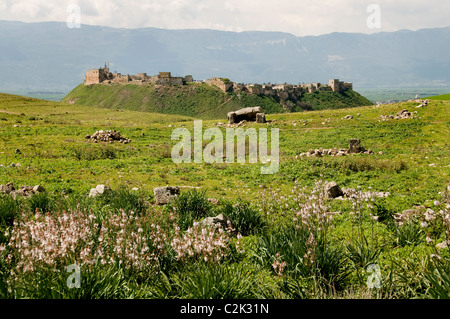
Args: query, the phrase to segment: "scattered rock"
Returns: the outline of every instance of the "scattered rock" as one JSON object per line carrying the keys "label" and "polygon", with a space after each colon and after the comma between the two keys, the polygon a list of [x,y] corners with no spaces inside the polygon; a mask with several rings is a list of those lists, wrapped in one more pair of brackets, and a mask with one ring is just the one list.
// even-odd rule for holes
{"label": "scattered rock", "polygon": [[32,190],[33,190],[33,192],[37,193],[41,193],[45,192],[44,186],[43,188],[41,185],[37,185],[35,186],[34,186]]}
{"label": "scattered rock", "polygon": [[12,182],[11,182],[4,185],[0,185],[0,192],[5,193],[3,194],[8,194],[15,190],[15,189]]}
{"label": "scattered rock", "polygon": [[331,182],[327,184],[326,183],[324,190],[325,188],[325,191],[327,198],[331,198],[330,199],[339,197],[344,195],[343,191],[341,189],[336,182]]}
{"label": "scattered rock", "polygon": [[155,201],[157,205],[164,205],[169,203],[172,199],[180,194],[180,188],[176,186],[177,187],[165,186],[167,187],[163,187],[155,188],[153,189]]}
{"label": "scattered rock", "polygon": [[35,194],[45,192],[45,190],[42,186],[38,185],[34,186],[35,187],[29,186],[23,186],[16,190],[12,182],[11,182],[4,185],[0,185],[0,191],[1,193],[9,195],[15,198],[18,196],[25,197],[29,197]]}
{"label": "scattered rock", "polygon": [[219,215],[215,217],[208,217],[203,219],[199,224],[203,226],[214,227],[219,228],[217,227],[227,228],[228,224],[228,218],[222,214]]}
{"label": "scattered rock", "polygon": [[381,115],[379,119],[383,121],[397,119],[410,119],[414,118],[414,115],[418,113],[416,112],[412,113],[405,109],[401,111],[400,111],[395,115]]}
{"label": "scattered rock", "polygon": [[308,152],[300,154],[300,157],[321,157],[326,155],[333,156],[345,156],[349,154],[361,154],[363,153],[369,155],[373,155],[374,153],[372,149],[367,151],[359,145],[361,143],[359,139],[352,139],[349,143],[349,149],[335,149],[337,148],[329,149],[321,149],[323,148],[312,150],[311,148]]}
{"label": "scattered rock", "polygon": [[139,191],[139,188],[138,187],[134,187],[130,190],[135,191]]}
{"label": "scattered rock", "polygon": [[257,113],[256,116],[256,123],[266,123],[265,113]]}
{"label": "scattered rock", "polygon": [[85,139],[89,139],[91,141],[95,142],[99,141],[108,142],[112,142],[110,143],[117,141],[121,143],[127,144],[131,142],[131,139],[126,138],[121,136],[119,131],[112,130],[108,130],[104,131],[105,130],[99,130],[101,131],[97,131],[92,135],[87,135],[86,134]]}
{"label": "scattered rock", "polygon": [[208,198],[207,200],[214,205],[218,205],[219,204],[219,200],[215,198]]}
{"label": "scattered rock", "polygon": [[97,185],[96,188],[93,188],[90,190],[89,197],[94,197],[96,196],[105,194],[111,191],[111,189],[109,186],[103,185]]}
{"label": "scattered rock", "polygon": [[353,116],[352,115],[348,115],[343,118],[344,119],[349,120],[353,119]]}
{"label": "scattered rock", "polygon": [[360,139],[350,139],[349,142],[349,152],[350,154],[363,153],[365,152],[365,150],[362,146],[361,148],[361,143]]}

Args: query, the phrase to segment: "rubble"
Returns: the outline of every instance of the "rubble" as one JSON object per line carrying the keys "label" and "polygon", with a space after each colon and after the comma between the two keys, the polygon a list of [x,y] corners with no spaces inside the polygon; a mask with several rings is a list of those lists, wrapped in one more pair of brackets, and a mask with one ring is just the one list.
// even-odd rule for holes
{"label": "rubble", "polygon": [[407,112],[409,111],[405,109],[401,111],[400,111],[395,115],[380,115],[380,120],[382,121],[398,119],[410,119],[415,118],[415,115],[419,112]]}
{"label": "rubble", "polygon": [[131,139],[126,138],[121,136],[119,131],[111,130],[98,130],[100,131],[96,131],[93,135],[86,135],[85,138],[91,141],[96,142],[100,141],[107,142],[111,143],[116,141],[125,144],[131,143]]}

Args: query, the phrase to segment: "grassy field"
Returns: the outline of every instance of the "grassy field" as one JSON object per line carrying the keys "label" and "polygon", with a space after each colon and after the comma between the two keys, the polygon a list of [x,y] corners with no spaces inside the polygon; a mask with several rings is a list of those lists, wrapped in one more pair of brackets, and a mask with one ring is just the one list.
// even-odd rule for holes
{"label": "grassy field", "polygon": [[428,98],[428,99],[435,100],[446,100],[446,101],[450,100],[450,94],[443,94],[445,95],[433,96]]}
{"label": "grassy field", "polygon": [[[173,128],[193,128],[193,117],[98,108],[0,94],[0,184],[11,182],[18,188],[23,185],[42,185],[48,192],[28,198],[0,197],[0,228],[0,296],[6,298],[207,298],[412,298],[417,297],[438,298],[450,296],[449,267],[450,254],[446,248],[436,248],[450,235],[450,221],[446,220],[449,198],[444,191],[450,181],[449,166],[450,101],[433,101],[425,108],[415,108],[417,102],[341,109],[267,115],[268,124],[247,123],[245,127],[280,128],[280,169],[275,175],[260,175],[261,164],[174,164],[171,158]],[[75,234],[87,229],[86,235],[75,240],[78,246],[69,254],[45,245],[36,238],[26,244],[37,249],[30,253],[20,242],[35,227],[43,227],[40,234],[64,233],[64,220],[70,220]],[[321,195],[322,181],[337,181],[341,187],[390,193],[389,197],[372,200],[362,193],[351,200],[328,200]],[[374,151],[374,155],[361,154],[341,157],[303,158],[299,154],[315,148],[347,148],[350,138],[360,138],[363,146]],[[199,187],[198,192],[182,188],[182,195],[169,206],[155,207],[152,188],[166,185]],[[128,144],[91,143],[84,136],[101,130],[114,129],[133,141]],[[236,230],[220,232],[193,223],[221,213],[227,216]],[[66,285],[66,267],[75,262],[81,265],[83,289],[71,290]],[[418,112],[413,119],[379,121],[380,115],[395,114],[405,108]],[[112,194],[88,199],[89,190],[98,184],[107,184],[114,190]],[[394,219],[394,214],[417,207],[420,215],[400,223]],[[380,286],[369,288],[367,284],[373,271],[370,265],[376,265],[380,272]],[[203,121],[203,129],[214,127],[225,119]],[[39,249],[44,249],[39,263],[33,260]],[[436,214],[428,220],[425,211],[429,208]],[[48,217],[33,215],[37,212],[52,212]],[[133,249],[138,249],[141,259],[133,258]],[[44,262],[51,250],[54,262]],[[212,205],[208,198],[219,199],[218,205]],[[354,115],[352,120],[342,119],[347,115]],[[40,288],[29,290],[30,284]]]}

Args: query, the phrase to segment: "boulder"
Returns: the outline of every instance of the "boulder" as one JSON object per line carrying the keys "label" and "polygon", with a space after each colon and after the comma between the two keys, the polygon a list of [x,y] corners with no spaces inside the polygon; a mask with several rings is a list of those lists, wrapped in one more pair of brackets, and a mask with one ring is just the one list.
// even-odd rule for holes
{"label": "boulder", "polygon": [[97,185],[96,188],[92,188],[90,191],[89,197],[94,197],[96,196],[105,194],[111,191],[111,189],[109,186],[103,185]]}
{"label": "boulder", "polygon": [[11,182],[4,185],[0,185],[0,192],[5,194],[9,194],[14,191],[15,191],[15,189],[12,182]]}
{"label": "boulder", "polygon": [[222,214],[217,215],[219,216],[212,217],[208,217],[203,219],[200,223],[200,225],[204,226],[213,227],[222,227],[225,229],[227,226],[227,222],[228,218]]}
{"label": "boulder", "polygon": [[237,111],[231,112],[230,111],[227,115],[229,122],[229,124],[233,124],[238,123],[244,120],[249,121],[256,121],[256,115],[259,113],[263,113],[262,107],[258,106],[256,107],[250,107],[241,109]]}
{"label": "boulder", "polygon": [[181,188],[177,187],[165,186],[167,187],[163,187],[155,188],[153,189],[155,201],[157,205],[164,205],[169,203],[172,199],[180,194],[180,189]]}
{"label": "boulder", "polygon": [[43,188],[41,185],[37,185],[35,186],[34,186],[32,190],[33,190],[34,193],[40,193],[45,192],[44,186]]}
{"label": "boulder", "polygon": [[356,153],[360,153],[362,149],[361,144],[361,143],[360,139],[350,139],[349,142],[349,153],[352,154]]}
{"label": "boulder", "polygon": [[266,123],[265,113],[257,113],[256,116],[256,122],[259,123]]}
{"label": "boulder", "polygon": [[336,182],[331,182],[327,184],[326,184],[324,189],[327,197],[328,198],[330,199],[339,197],[344,195],[343,191],[341,189]]}

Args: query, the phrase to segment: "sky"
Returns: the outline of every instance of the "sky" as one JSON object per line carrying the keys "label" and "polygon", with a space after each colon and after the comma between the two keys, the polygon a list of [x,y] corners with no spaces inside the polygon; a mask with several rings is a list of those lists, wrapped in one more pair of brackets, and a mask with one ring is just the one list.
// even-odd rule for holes
{"label": "sky", "polygon": [[105,26],[121,28],[134,28],[151,27],[171,29],[211,29],[229,31],[279,31],[286,32],[299,36],[327,34],[334,32],[353,32],[362,33],[389,32],[403,29],[414,30],[450,26],[448,15],[450,11],[450,0],[319,0],[221,0],[118,0],[114,1],[96,0],[0,0],[0,20],[7,20],[29,22],[54,21],[69,22],[72,26],[76,23]]}

